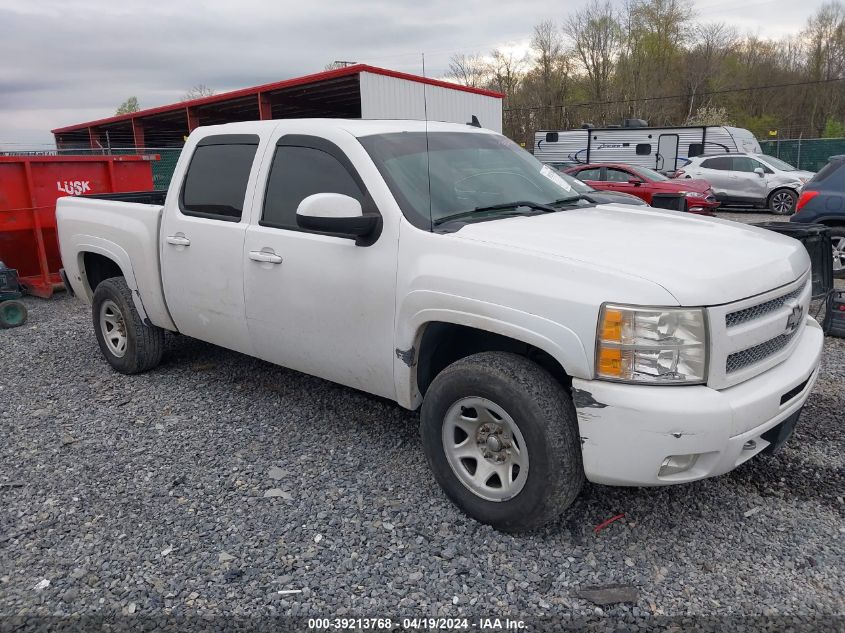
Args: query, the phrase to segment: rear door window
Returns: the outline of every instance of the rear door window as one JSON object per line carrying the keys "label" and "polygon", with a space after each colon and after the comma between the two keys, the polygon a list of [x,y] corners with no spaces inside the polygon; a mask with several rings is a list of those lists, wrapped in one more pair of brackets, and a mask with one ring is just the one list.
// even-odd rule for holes
{"label": "rear door window", "polygon": [[598,181],[601,180],[601,169],[599,168],[583,169],[576,174],[575,174],[578,179],[583,181],[586,180]]}
{"label": "rear door window", "polygon": [[742,156],[735,156],[732,160],[733,171],[746,172],[753,172],[754,168],[759,165],[755,165],[756,161],[748,157]]}
{"label": "rear door window", "polygon": [[626,183],[632,178],[634,178],[633,174],[623,170],[616,168],[612,168],[608,167],[606,170],[606,181],[613,182]]}
{"label": "rear door window", "polygon": [[727,171],[732,169],[732,162],[731,157],[717,157],[708,159],[702,161],[701,165],[703,168],[717,170],[723,170]]}
{"label": "rear door window", "polygon": [[200,141],[193,154],[185,177],[180,197],[180,210],[185,215],[235,222],[240,221],[244,206],[247,186],[258,143],[258,137],[251,135],[222,135],[217,137],[208,137]]}

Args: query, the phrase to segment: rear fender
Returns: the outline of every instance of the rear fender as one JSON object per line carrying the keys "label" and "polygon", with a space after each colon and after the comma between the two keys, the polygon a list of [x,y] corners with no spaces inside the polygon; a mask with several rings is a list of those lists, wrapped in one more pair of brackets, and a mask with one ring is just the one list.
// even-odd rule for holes
{"label": "rear fender", "polygon": [[88,282],[84,264],[85,253],[95,253],[106,257],[116,263],[121,270],[128,286],[132,292],[133,299],[136,309],[144,322],[149,322],[148,316],[141,299],[135,274],[129,255],[123,248],[113,242],[89,235],[78,235],[73,247],[77,254],[76,271],[66,271],[74,286],[74,290],[90,305],[93,300],[93,291]]}

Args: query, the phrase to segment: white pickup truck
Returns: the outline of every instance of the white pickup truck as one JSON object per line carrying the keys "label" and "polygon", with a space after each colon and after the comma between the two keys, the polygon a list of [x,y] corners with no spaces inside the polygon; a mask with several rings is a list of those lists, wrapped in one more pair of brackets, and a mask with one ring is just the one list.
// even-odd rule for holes
{"label": "white pickup truck", "polygon": [[646,207],[596,205],[505,137],[476,127],[439,123],[321,119],[248,122],[196,129],[189,137],[166,194],[61,198],[57,211],[61,253],[70,290],[93,306],[93,324],[103,355],[116,370],[129,374],[151,369],[161,360],[165,331],[177,332],[393,400],[420,413],[422,445],[435,476],[447,495],[470,516],[505,530],[529,529],[555,519],[576,498],[584,481],[627,486],[678,484],[725,473],[760,453],[775,450],[789,437],[817,377],[823,333],[808,313],[811,289],[809,257],[800,242],[762,229]]}

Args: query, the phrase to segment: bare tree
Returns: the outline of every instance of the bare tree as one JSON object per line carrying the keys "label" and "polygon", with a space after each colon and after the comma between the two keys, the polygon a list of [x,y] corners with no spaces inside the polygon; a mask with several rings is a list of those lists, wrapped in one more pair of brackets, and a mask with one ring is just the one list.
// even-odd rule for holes
{"label": "bare tree", "polygon": [[449,69],[446,76],[456,82],[469,87],[480,88],[486,84],[490,71],[489,66],[485,60],[478,54],[474,53],[469,55],[461,54],[452,55],[449,64]]}
{"label": "bare tree", "polygon": [[491,61],[488,66],[491,86],[506,95],[505,99],[512,99],[516,94],[523,77],[527,63],[526,55],[517,55],[512,52],[505,52],[496,48],[491,54]]}
{"label": "bare tree", "polygon": [[598,102],[607,99],[611,75],[623,42],[623,31],[615,9],[609,0],[593,0],[590,4],[570,15],[563,25],[563,32],[569,39],[574,55],[586,71],[590,85],[592,98]]}
{"label": "bare tree", "polygon": [[197,84],[184,94],[180,101],[188,101],[200,98],[214,95],[215,91],[204,84]]}
{"label": "bare tree", "polygon": [[538,95],[541,112],[540,122],[543,127],[554,129],[564,125],[566,116],[563,109],[557,106],[563,102],[566,95],[570,71],[569,58],[564,49],[560,32],[552,21],[544,21],[534,27],[531,46],[535,59],[535,66],[528,78]]}
{"label": "bare tree", "polygon": [[324,66],[324,70],[327,71],[335,70],[351,66],[356,64],[358,62],[350,61],[336,60]]}
{"label": "bare tree", "polygon": [[[814,81],[829,82],[834,79],[845,77],[845,9],[839,0],[832,0],[822,5],[810,19],[802,35],[805,42],[807,59],[807,71]],[[812,87],[810,93],[812,97],[810,115],[811,125],[818,134],[822,133],[832,112],[841,107],[843,100],[841,84],[824,83]]]}
{"label": "bare tree", "polygon": [[723,65],[725,60],[735,49],[739,38],[736,29],[723,23],[697,24],[692,31],[693,43],[685,52],[685,86],[688,92],[688,98],[687,119],[692,119],[698,93],[705,90],[713,81],[719,68]]}

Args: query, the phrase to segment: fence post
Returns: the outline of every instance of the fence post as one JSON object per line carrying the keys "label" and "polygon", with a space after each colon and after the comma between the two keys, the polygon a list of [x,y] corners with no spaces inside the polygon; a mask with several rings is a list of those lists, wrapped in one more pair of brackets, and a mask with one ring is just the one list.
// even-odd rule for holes
{"label": "fence post", "polygon": [[803,133],[803,132],[799,135],[797,149],[797,162],[796,167],[801,170],[801,144]]}

